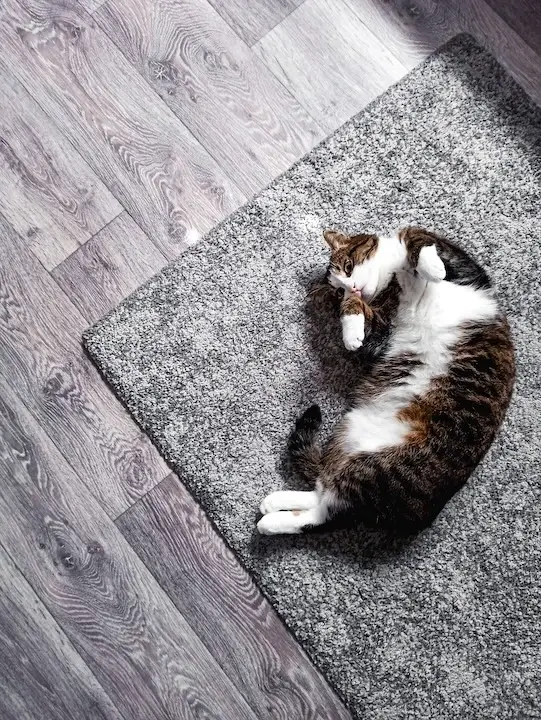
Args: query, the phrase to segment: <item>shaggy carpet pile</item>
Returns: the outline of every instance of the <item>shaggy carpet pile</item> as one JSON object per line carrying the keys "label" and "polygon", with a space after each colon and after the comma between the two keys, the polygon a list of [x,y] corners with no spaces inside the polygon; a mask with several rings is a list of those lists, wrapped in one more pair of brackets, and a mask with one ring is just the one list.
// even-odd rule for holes
{"label": "shaggy carpet pile", "polygon": [[[457,37],[340,129],[87,332],[84,343],[111,386],[179,474],[314,661],[359,718],[429,720],[539,718],[541,710],[541,500],[540,363],[541,113],[489,55],[466,36]],[[258,537],[253,530],[260,500],[273,489],[300,487],[288,471],[283,452],[295,418],[314,401],[321,405],[328,429],[340,415],[359,368],[359,359],[342,348],[336,320],[321,306],[305,303],[309,287],[326,269],[327,252],[320,234],[325,227],[386,232],[413,222],[437,231],[464,246],[487,267],[510,319],[517,349],[518,377],[513,401],[500,435],[476,473],[427,530],[408,541],[393,543],[357,528],[290,537]]]}

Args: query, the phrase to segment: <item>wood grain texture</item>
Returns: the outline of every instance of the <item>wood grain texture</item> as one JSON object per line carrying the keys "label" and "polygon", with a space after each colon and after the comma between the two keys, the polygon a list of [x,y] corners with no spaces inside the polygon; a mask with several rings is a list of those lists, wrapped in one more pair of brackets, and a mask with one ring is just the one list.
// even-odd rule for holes
{"label": "wood grain texture", "polygon": [[27,241],[29,247],[47,269],[52,269],[122,211],[121,206],[13,76],[5,64],[0,61],[0,93],[2,108],[0,115],[0,209],[13,226]]}
{"label": "wood grain texture", "polygon": [[92,14],[102,5],[105,0],[78,0],[82,7],[90,14]]}
{"label": "wood grain texture", "polygon": [[169,473],[167,467],[146,436],[141,433],[104,384],[90,360],[82,353],[79,337],[88,324],[5,221],[0,217],[0,240],[2,248],[0,259],[0,373],[15,390],[23,402],[84,479],[88,487],[114,518]]}
{"label": "wood grain texture", "polygon": [[245,40],[248,45],[252,45],[279,23],[301,4],[305,0],[208,0],[239,36]]}
{"label": "wood grain texture", "polygon": [[487,0],[488,4],[538,55],[541,55],[541,6],[538,0],[515,0],[513,3],[508,0]]}
{"label": "wood grain texture", "polygon": [[0,386],[0,476],[2,480],[0,541],[13,558],[37,594],[121,713],[130,720],[191,720],[198,718],[221,720],[258,720],[166,595],[42,430],[2,380]]}
{"label": "wood grain texture", "polygon": [[24,5],[13,0],[3,0],[0,9],[0,59],[9,64],[17,77],[83,156],[95,172],[168,258],[174,257],[182,249],[187,229],[194,227],[203,233],[243,202],[244,197],[208,154],[179,121],[75,0],[24,0]]}
{"label": "wood grain texture", "polygon": [[0,715],[3,720],[74,720],[122,720],[122,717],[96,679],[10,558],[4,548],[0,546]]}
{"label": "wood grain texture", "polygon": [[259,719],[288,720],[306,718],[325,720],[351,717],[283,625],[250,577],[214,530],[205,515],[176,476],[171,475],[125,513],[116,521],[121,530],[183,614],[232,681],[239,687]]}
{"label": "wood grain texture", "polygon": [[393,52],[407,68],[412,68],[457,33],[468,32],[487,48],[537,103],[541,105],[541,59],[506,23],[484,0],[455,0],[445,3],[439,3],[432,0],[416,0],[412,3],[407,0],[387,0],[384,4],[378,0],[345,0],[351,9],[371,32],[381,37],[385,37]]}
{"label": "wood grain texture", "polygon": [[95,19],[176,115],[218,162],[225,172],[248,197],[266,185],[322,139],[323,133],[300,105],[260,60],[235,34],[205,0],[156,0],[150,4],[147,0],[107,0],[95,14]]}
{"label": "wood grain texture", "polygon": [[156,273],[166,264],[167,260],[126,212],[123,212],[82,247],[69,257],[52,272],[54,278],[81,314],[89,323],[94,322],[111,310],[123,299]]}
{"label": "wood grain texture", "polygon": [[370,31],[343,0],[308,0],[253,46],[255,50],[285,86],[289,88],[317,122],[330,133],[405,74],[407,69],[390,51],[386,42]]}

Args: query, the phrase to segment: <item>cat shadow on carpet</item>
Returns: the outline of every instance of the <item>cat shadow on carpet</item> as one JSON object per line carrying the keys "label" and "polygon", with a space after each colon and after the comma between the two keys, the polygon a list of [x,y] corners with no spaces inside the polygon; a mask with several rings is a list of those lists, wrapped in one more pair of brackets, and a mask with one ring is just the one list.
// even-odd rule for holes
{"label": "cat shadow on carpet", "polygon": [[[341,334],[337,301],[332,289],[326,282],[319,266],[299,275],[299,282],[305,289],[304,335],[306,340],[306,353],[316,360],[317,368],[314,378],[313,362],[307,362],[307,368],[313,368],[305,382],[299,382],[299,396],[296,403],[299,409],[299,414],[310,404],[317,401],[321,403],[324,418],[323,433],[328,432],[337,419],[337,412],[341,415],[346,409],[352,389],[358,381],[359,374],[362,370],[362,362],[357,353],[348,353],[343,344]],[[277,463],[277,471],[282,476],[285,486],[294,489],[308,489],[305,482],[293,478],[286,445],[285,444]],[[317,397],[307,395],[306,388],[314,388],[315,385],[320,391]]]}
{"label": "cat shadow on carpet", "polygon": [[304,333],[308,347],[308,351],[317,362],[321,375],[317,380],[321,388],[331,400],[336,398],[348,402],[352,393],[357,386],[361,375],[366,372],[377,356],[382,352],[388,341],[390,325],[398,307],[397,280],[391,282],[371,306],[373,317],[365,322],[365,337],[362,347],[353,353],[344,347],[339,314],[340,299],[335,289],[328,284],[319,267],[299,275],[299,281],[306,289],[306,300],[304,318]]}
{"label": "cat shadow on carpet", "polygon": [[363,363],[362,354],[347,352],[343,343],[339,318],[339,304],[335,290],[328,284],[319,267],[299,275],[299,282],[306,290],[306,300],[304,318],[304,330],[309,352],[317,361],[321,376],[318,380],[327,395],[347,401],[353,388],[358,381],[359,374],[362,370]]}
{"label": "cat shadow on carpet", "polygon": [[321,554],[327,557],[340,558],[341,563],[345,561],[349,564],[370,566],[389,561],[403,555],[412,544],[419,539],[420,534],[400,537],[359,526],[352,517],[341,517],[316,529],[293,535],[261,535],[254,529],[250,542],[250,554],[262,558],[266,558],[300,550],[312,554]]}

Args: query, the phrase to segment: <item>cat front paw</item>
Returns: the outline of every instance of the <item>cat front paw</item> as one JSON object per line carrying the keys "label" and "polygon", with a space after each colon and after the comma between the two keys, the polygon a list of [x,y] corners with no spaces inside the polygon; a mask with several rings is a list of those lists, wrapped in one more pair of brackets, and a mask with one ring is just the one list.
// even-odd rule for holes
{"label": "cat front paw", "polygon": [[359,350],[363,343],[365,334],[364,331],[364,315],[360,314],[349,314],[342,316],[341,320],[342,324],[342,331],[343,341],[346,348],[351,351]]}
{"label": "cat front paw", "polygon": [[420,251],[417,267],[417,271],[425,280],[433,282],[439,282],[445,279],[446,273],[444,264],[438,254],[437,251],[436,245],[430,245],[422,248]]}

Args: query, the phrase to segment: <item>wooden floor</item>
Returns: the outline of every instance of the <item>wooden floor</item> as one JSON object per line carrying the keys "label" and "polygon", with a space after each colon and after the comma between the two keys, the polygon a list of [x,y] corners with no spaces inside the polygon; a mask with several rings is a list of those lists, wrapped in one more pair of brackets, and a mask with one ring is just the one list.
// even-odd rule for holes
{"label": "wooden floor", "polygon": [[207,521],[204,515],[112,395],[80,348],[80,332],[192,243],[196,231],[203,234],[455,33],[468,31],[484,43],[541,104],[541,5],[535,0],[200,0],[0,0],[0,523],[0,717],[4,720],[101,718],[154,720],[178,718],[332,720],[349,716]]}

